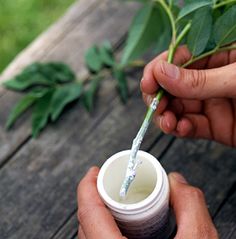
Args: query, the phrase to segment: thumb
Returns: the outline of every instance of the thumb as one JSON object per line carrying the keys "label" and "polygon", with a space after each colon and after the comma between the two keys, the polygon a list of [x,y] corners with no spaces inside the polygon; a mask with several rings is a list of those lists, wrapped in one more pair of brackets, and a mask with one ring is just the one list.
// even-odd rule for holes
{"label": "thumb", "polygon": [[170,195],[171,199],[171,204],[174,210],[176,218],[177,226],[177,238],[193,238],[191,239],[200,238],[210,238],[214,239],[218,238],[216,230],[213,224],[206,205],[205,201],[204,196],[200,189],[190,186],[183,177],[183,176],[177,173],[170,173],[169,178],[171,191]]}
{"label": "thumb", "polygon": [[204,70],[186,69],[170,64],[165,61],[158,61],[155,66],[153,70],[153,74],[155,78],[162,87],[167,91],[173,95],[179,97],[189,99],[202,99],[222,97],[229,97],[236,98],[236,80],[236,63],[230,64],[226,66],[217,68]]}

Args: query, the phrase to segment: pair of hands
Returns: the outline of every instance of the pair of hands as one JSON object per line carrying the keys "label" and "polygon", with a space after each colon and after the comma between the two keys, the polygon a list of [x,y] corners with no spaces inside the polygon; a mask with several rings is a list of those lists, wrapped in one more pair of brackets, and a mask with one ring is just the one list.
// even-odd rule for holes
{"label": "pair of hands", "polygon": [[[201,60],[190,66],[188,70],[175,66],[181,65],[191,59],[191,55],[187,48],[184,46],[178,49],[175,55],[174,65],[166,63],[167,55],[167,51],[158,56],[145,67],[141,87],[145,103],[149,106],[160,86],[166,90],[170,95],[165,95],[161,101],[154,118],[154,122],[166,133],[172,134],[178,137],[187,137],[211,139],[230,146],[236,147],[236,49],[229,52],[223,52]],[[170,193],[171,204],[175,213],[177,224],[177,233],[175,239],[217,239],[218,235],[210,217],[202,192],[198,189],[189,185],[183,177],[177,173],[171,173],[169,176],[171,195]],[[114,219],[99,197],[96,186],[97,176],[99,169],[92,167],[80,183],[78,189],[78,217],[80,224],[78,235],[80,239],[93,239],[97,238],[106,239],[125,239],[116,224]]]}
{"label": "pair of hands", "polygon": [[[207,208],[203,193],[197,188],[190,186],[184,178],[179,173],[169,173],[170,191],[170,201],[175,213],[177,225],[177,233],[175,239],[217,239],[218,237],[216,230],[213,224]],[[88,172],[84,178],[81,181],[79,185],[77,195],[79,208],[78,209],[78,219],[80,223],[78,235],[79,239],[128,239],[122,235],[111,214],[102,201],[98,194],[96,185],[99,168],[93,167]]]}

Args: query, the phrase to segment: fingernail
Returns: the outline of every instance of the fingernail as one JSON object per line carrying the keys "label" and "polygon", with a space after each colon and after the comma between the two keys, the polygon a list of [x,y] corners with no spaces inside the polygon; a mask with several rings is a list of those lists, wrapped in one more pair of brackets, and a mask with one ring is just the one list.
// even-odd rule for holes
{"label": "fingernail", "polygon": [[180,183],[187,184],[187,181],[181,174],[174,172],[175,173],[171,173],[170,176],[174,178],[174,179]]}
{"label": "fingernail", "polygon": [[157,124],[161,129],[162,127],[161,128],[162,121],[162,116],[158,115],[155,119]]}
{"label": "fingernail", "polygon": [[89,168],[88,173],[95,173],[96,171],[96,174],[99,170],[100,169],[96,166],[93,166]]}
{"label": "fingernail", "polygon": [[170,129],[170,125],[171,126],[169,121],[165,120],[166,127],[169,129]]}
{"label": "fingernail", "polygon": [[153,97],[149,95],[148,95],[146,99],[147,99],[147,103],[149,107],[150,106],[153,100]]}
{"label": "fingernail", "polygon": [[144,81],[144,78],[142,78],[140,82],[140,88],[142,92],[143,90],[142,89],[142,85]]}
{"label": "fingernail", "polygon": [[167,76],[171,78],[176,80],[179,79],[180,73],[179,68],[176,66],[172,64],[166,63],[168,62],[163,61],[161,65],[162,72]]}

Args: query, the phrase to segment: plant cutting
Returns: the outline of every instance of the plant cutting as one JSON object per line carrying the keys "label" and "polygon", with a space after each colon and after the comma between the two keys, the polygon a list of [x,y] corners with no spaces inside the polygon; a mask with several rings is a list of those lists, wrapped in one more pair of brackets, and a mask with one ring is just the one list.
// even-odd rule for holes
{"label": "plant cutting", "polygon": [[[236,0],[225,0],[221,1],[213,0],[202,0],[198,1],[188,0],[184,1],[166,0],[139,0],[143,5],[135,16],[130,27],[127,40],[124,45],[121,59],[117,59],[111,46],[107,41],[99,46],[92,46],[87,52],[85,56],[85,61],[90,73],[85,82],[84,79],[77,79],[69,67],[60,63],[35,63],[24,69],[22,73],[10,80],[4,83],[6,88],[18,91],[22,91],[27,94],[17,104],[13,109],[9,117],[6,128],[10,128],[18,117],[30,107],[33,107],[32,116],[32,134],[36,137],[49,121],[56,121],[65,107],[73,101],[80,99],[88,110],[92,110],[94,104],[94,100],[101,81],[108,75],[113,75],[122,101],[126,102],[128,95],[128,86],[126,78],[126,70],[132,68],[143,66],[147,63],[140,58],[147,52],[151,51],[153,55],[164,50],[168,49],[168,63],[172,62],[177,48],[182,44],[186,44],[192,54],[192,58],[181,67],[186,67],[198,60],[218,52],[231,50],[236,48],[233,44],[236,39]],[[158,103],[165,92],[161,89],[157,94],[156,99],[148,110],[145,120],[146,130],[154,111]]]}

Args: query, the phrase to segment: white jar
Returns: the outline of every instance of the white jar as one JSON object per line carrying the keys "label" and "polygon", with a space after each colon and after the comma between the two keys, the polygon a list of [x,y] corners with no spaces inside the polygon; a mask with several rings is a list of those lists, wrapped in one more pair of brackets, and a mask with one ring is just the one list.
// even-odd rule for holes
{"label": "white jar", "polygon": [[129,189],[126,199],[122,200],[119,195],[120,188],[125,176],[127,166],[130,154],[130,150],[126,150],[115,154],[106,161],[99,172],[97,183],[98,192],[116,220],[122,234],[130,239],[148,239],[152,238],[159,239],[165,239],[169,237],[172,231],[173,225],[170,219],[169,196],[169,184],[167,176],[164,170],[156,158],[147,152],[139,151],[137,155],[142,164],[138,166],[135,179]]}

